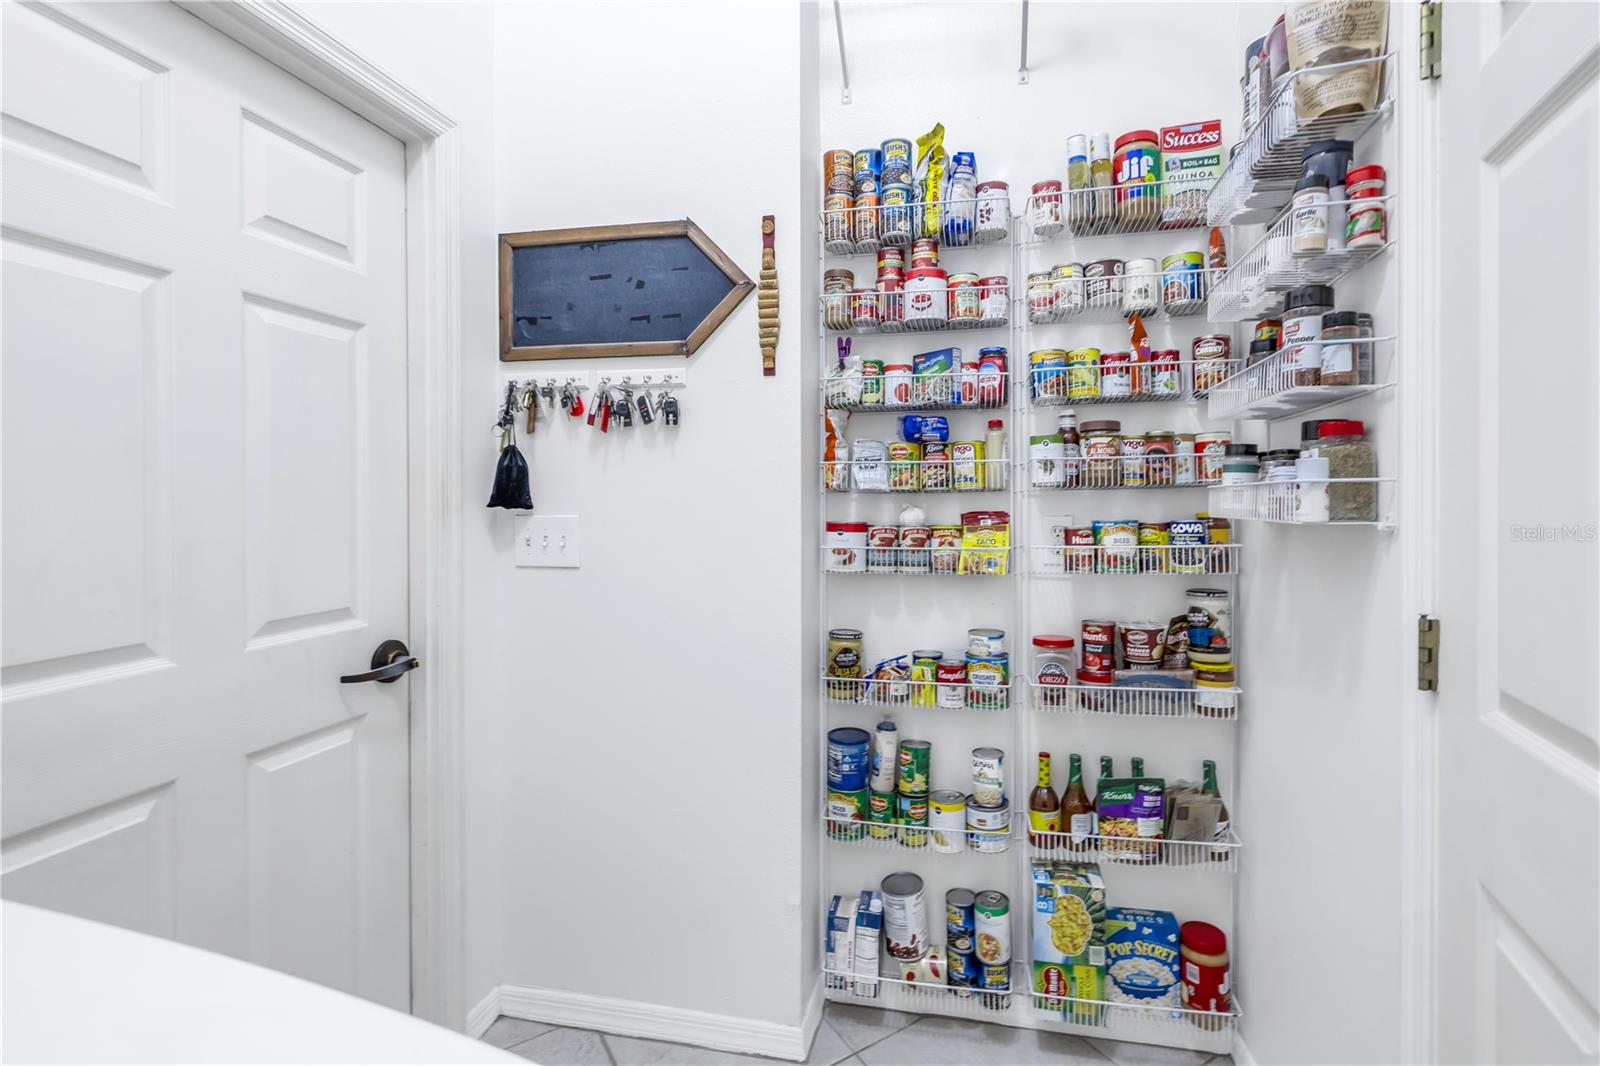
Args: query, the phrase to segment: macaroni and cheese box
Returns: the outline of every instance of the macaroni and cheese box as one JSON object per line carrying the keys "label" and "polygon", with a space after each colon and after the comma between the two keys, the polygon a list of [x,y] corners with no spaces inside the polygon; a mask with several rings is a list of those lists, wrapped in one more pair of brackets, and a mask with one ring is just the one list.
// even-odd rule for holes
{"label": "macaroni and cheese box", "polygon": [[1032,943],[1034,1004],[1038,1010],[1061,1014],[1064,1020],[1081,1024],[1101,1024],[1106,968],[1106,910],[1104,885],[1097,863],[1035,862],[1032,868],[1033,894]]}

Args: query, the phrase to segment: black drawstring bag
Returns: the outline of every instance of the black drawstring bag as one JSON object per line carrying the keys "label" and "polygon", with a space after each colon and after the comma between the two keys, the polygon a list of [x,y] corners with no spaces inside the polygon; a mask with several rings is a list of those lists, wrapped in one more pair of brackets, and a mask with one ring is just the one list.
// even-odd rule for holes
{"label": "black drawstring bag", "polygon": [[502,434],[502,451],[498,462],[488,507],[521,510],[533,510],[528,464],[515,443],[514,395],[515,383],[508,386],[506,402],[498,424]]}

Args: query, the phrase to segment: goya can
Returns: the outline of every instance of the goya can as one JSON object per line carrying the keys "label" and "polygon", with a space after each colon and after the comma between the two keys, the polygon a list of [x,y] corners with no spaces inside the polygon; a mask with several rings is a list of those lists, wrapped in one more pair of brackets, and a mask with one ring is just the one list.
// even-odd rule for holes
{"label": "goya can", "polygon": [[975,924],[975,952],[980,962],[985,965],[1010,962],[1012,948],[1010,903],[1006,894],[991,890],[977,893],[974,906]]}
{"label": "goya can", "polygon": [[949,951],[970,954],[974,951],[976,931],[975,916],[975,895],[970,889],[954,888],[946,892],[946,946]]}
{"label": "goya can", "polygon": [[897,791],[904,795],[926,796],[929,790],[929,768],[931,757],[931,743],[925,740],[908,739],[900,741],[899,752],[899,770],[897,780]]}
{"label": "goya can", "polygon": [[843,840],[858,840],[862,838],[869,804],[867,789],[848,792],[832,790],[827,795],[827,828],[830,837]]}
{"label": "goya can", "polygon": [[900,843],[905,847],[927,847],[929,836],[929,799],[927,795],[913,795],[901,793],[897,798],[897,819]]}
{"label": "goya can", "polygon": [[946,957],[947,979],[951,993],[958,998],[971,999],[980,980],[979,968],[974,956],[970,951],[961,951],[949,946],[947,941]]}
{"label": "goya can", "polygon": [[931,793],[928,798],[928,822],[933,851],[944,854],[952,854],[965,851],[966,837],[966,804],[964,794],[954,790],[939,790]]}
{"label": "goya can", "polygon": [[893,838],[897,803],[896,792],[887,792],[871,791],[868,798],[867,825],[867,833],[871,838],[885,840]]}

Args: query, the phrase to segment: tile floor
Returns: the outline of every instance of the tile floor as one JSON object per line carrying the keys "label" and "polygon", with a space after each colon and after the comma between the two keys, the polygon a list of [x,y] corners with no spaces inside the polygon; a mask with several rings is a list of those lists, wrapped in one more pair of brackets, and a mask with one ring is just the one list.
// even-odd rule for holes
{"label": "tile floor", "polygon": [[[923,1016],[829,1002],[805,1063],[809,1066],[1024,1066],[1056,1063],[1095,1066],[1233,1066],[1229,1056],[1043,1032],[940,1017]],[[524,1021],[500,1016],[481,1039],[545,1066],[722,1066],[741,1063],[773,1066],[778,1060]]]}

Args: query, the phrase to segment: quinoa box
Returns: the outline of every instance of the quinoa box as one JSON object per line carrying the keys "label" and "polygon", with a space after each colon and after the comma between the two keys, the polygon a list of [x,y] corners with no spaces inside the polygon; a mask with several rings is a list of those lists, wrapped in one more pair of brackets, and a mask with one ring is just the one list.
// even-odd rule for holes
{"label": "quinoa box", "polygon": [[1161,129],[1159,135],[1163,186],[1161,225],[1167,228],[1200,225],[1206,221],[1208,194],[1222,173],[1224,163],[1220,120],[1207,120]]}
{"label": "quinoa box", "polygon": [[1104,1000],[1106,965],[1106,910],[1104,885],[1098,864],[1038,861],[1032,864],[1033,899],[1032,932],[1033,986],[1035,1008],[1048,1013],[1061,1013],[1065,1021],[1097,1025],[1103,1020],[1098,1003]]}

